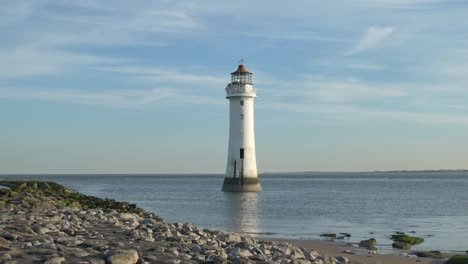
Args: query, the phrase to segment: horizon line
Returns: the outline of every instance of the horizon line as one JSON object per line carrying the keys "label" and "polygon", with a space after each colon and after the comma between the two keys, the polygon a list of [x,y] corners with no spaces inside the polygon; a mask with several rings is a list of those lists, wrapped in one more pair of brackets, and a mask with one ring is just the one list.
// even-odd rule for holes
{"label": "horizon line", "polygon": [[[179,173],[175,172],[167,173],[148,173],[150,172],[141,173],[137,172],[133,173],[95,173],[90,172],[86,173],[0,173],[0,177],[3,176],[70,176],[93,175],[107,176],[124,175],[153,176],[176,176],[199,175],[212,176],[225,175],[225,173],[202,173],[198,172],[192,173]],[[400,173],[423,172],[433,173],[436,172],[468,172],[468,169],[419,169],[415,170],[384,170],[362,171],[292,171],[278,172],[272,171],[259,173],[258,175],[273,174],[294,174],[317,173],[322,173],[326,174],[333,173]]]}

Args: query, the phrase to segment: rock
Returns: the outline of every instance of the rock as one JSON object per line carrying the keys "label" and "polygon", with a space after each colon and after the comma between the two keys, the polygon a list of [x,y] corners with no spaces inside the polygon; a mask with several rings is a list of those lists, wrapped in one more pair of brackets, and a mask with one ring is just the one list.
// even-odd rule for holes
{"label": "rock", "polygon": [[309,261],[313,261],[317,258],[318,254],[316,254],[312,251],[309,251],[304,253],[305,259]]}
{"label": "rock", "polygon": [[392,243],[392,246],[393,248],[402,249],[406,250],[411,249],[412,245],[409,243],[397,241],[397,242]]}
{"label": "rock", "polygon": [[327,264],[335,264],[336,262],[334,258],[330,256],[324,255],[326,256],[319,256],[317,259],[322,261],[322,263]]}
{"label": "rock", "polygon": [[41,234],[46,234],[52,231],[49,228],[40,226],[36,226],[38,227],[34,227],[33,229],[36,233]]}
{"label": "rock", "polygon": [[86,260],[89,264],[106,264],[106,261],[103,259],[94,258],[91,258]]}
{"label": "rock", "polygon": [[337,237],[336,233],[324,233],[319,236],[323,237],[330,238],[335,238]]}
{"label": "rock", "polygon": [[228,263],[227,258],[227,257],[225,258],[221,256],[217,256],[217,255],[212,254],[210,255],[206,258],[206,261],[209,261],[211,263]]}
{"label": "rock", "polygon": [[136,250],[115,250],[108,253],[107,262],[110,264],[136,264],[139,258],[138,253]]}
{"label": "rock", "polygon": [[0,260],[11,260],[12,258],[10,254],[6,253],[5,253],[1,255],[0,256]]}
{"label": "rock", "polygon": [[[400,242],[411,245],[410,246],[410,247],[413,245],[420,244],[424,242],[424,239],[419,237],[414,237],[404,234],[398,233],[396,234],[391,236],[391,239],[395,242]],[[403,244],[398,244],[401,245]]]}
{"label": "rock", "polygon": [[262,254],[256,254],[251,257],[249,258],[256,261],[265,261],[266,259],[264,255]]}
{"label": "rock", "polygon": [[130,224],[130,226],[135,227],[139,225],[139,217],[135,214],[125,213],[121,213],[119,216],[120,220],[129,222]]}
{"label": "rock", "polygon": [[251,252],[248,250],[236,247],[232,249],[229,254],[230,255],[233,257],[249,257],[253,256]]}
{"label": "rock", "polygon": [[231,241],[240,242],[241,240],[241,239],[239,235],[234,233],[228,232],[224,233],[222,233],[217,237],[221,240],[225,242],[233,242]]}
{"label": "rock", "polygon": [[438,259],[442,259],[443,257],[440,251],[426,251],[422,252],[418,252],[417,251],[416,256],[420,257],[431,258]]}
{"label": "rock", "polygon": [[23,242],[20,244],[20,248],[22,249],[25,249],[31,247],[32,247],[32,243],[30,242]]}
{"label": "rock", "polygon": [[152,255],[148,255],[144,257],[146,261],[147,260],[152,261],[157,261],[158,259],[156,256]]}
{"label": "rock", "polygon": [[6,247],[4,248],[10,247],[11,242],[4,238],[0,237],[0,247]]}
{"label": "rock", "polygon": [[359,243],[359,247],[362,247],[367,249],[372,250],[376,249],[377,242],[375,238],[370,238],[372,239],[364,240],[360,241]]}
{"label": "rock", "polygon": [[19,237],[18,234],[6,232],[2,234],[2,237],[10,241],[14,241],[18,240]]}
{"label": "rock", "polygon": [[468,256],[458,255],[452,257],[444,264],[468,264]]}
{"label": "rock", "polygon": [[44,262],[44,264],[62,264],[65,260],[65,258],[63,257],[56,257],[52,258]]}
{"label": "rock", "polygon": [[160,262],[166,263],[169,261],[177,260],[178,256],[174,254],[167,252],[164,252],[160,253],[156,253],[149,255],[152,257],[149,257]]}
{"label": "rock", "polygon": [[350,250],[345,250],[341,253],[352,254],[356,254],[356,253]]}
{"label": "rock", "polygon": [[83,243],[84,241],[79,239],[78,237],[61,237],[57,238],[57,243],[64,245],[68,247],[75,247]]}
{"label": "rock", "polygon": [[305,257],[301,250],[297,248],[291,248],[291,252],[288,257],[291,259],[295,260],[296,259],[305,259]]}
{"label": "rock", "polygon": [[339,256],[335,258],[337,259],[335,260],[339,260],[337,261],[344,263],[348,263],[349,261],[349,259],[343,256]]}
{"label": "rock", "polygon": [[345,237],[350,238],[351,236],[351,234],[347,233],[341,233],[339,234]]}

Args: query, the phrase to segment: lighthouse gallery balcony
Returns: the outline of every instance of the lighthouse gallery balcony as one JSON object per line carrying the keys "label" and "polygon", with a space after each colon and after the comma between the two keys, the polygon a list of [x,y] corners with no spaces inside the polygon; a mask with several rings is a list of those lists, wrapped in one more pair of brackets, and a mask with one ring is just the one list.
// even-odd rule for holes
{"label": "lighthouse gallery balcony", "polygon": [[226,90],[227,93],[226,98],[239,96],[244,97],[256,97],[256,89],[251,85],[250,84],[244,85],[232,84],[232,83],[227,85]]}

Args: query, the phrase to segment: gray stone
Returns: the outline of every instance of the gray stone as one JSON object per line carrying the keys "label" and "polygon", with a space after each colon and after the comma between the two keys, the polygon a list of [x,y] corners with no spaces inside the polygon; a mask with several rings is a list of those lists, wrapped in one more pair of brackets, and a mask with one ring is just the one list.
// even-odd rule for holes
{"label": "gray stone", "polygon": [[236,247],[230,251],[230,255],[233,257],[250,257],[254,255],[248,250]]}
{"label": "gray stone", "polygon": [[397,241],[392,244],[393,249],[394,248],[403,249],[408,250],[406,249],[411,249],[412,245],[409,243],[402,242],[398,241]]}
{"label": "gray stone", "polygon": [[227,233],[223,233],[218,236],[220,240],[224,241],[225,242],[233,242],[231,241],[240,242],[241,240],[241,239],[239,235],[234,233],[228,232]]}
{"label": "gray stone", "polygon": [[0,256],[0,260],[11,260],[12,258],[10,254],[6,253],[5,253],[1,255]]}
{"label": "gray stone", "polygon": [[65,260],[65,258],[63,257],[55,257],[53,258],[48,260],[43,263],[45,264],[62,264]]}
{"label": "gray stone", "polygon": [[262,254],[256,254],[251,257],[250,258],[250,259],[258,261],[265,261],[266,259],[264,255]]}
{"label": "gray stone", "polygon": [[2,237],[6,239],[11,241],[15,241],[18,240],[19,237],[18,234],[6,232],[7,233],[2,234]]}
{"label": "gray stone", "polygon": [[52,231],[49,228],[40,226],[37,226],[33,228],[34,231],[39,234],[46,234]]}
{"label": "gray stone", "polygon": [[138,253],[136,250],[115,250],[110,252],[109,252],[108,256],[107,261],[110,264],[136,264],[139,258]]}
{"label": "gray stone", "polygon": [[32,243],[30,242],[24,242],[20,244],[20,248],[23,249],[27,248],[32,247]]}
{"label": "gray stone", "polygon": [[371,250],[376,249],[376,240],[372,238],[371,239],[365,240],[360,241],[359,243],[359,247],[361,247]]}
{"label": "gray stone", "polygon": [[85,260],[88,261],[89,264],[106,264],[106,261],[103,259],[94,258],[90,258],[90,259]]}
{"label": "gray stone", "polygon": [[349,259],[343,256],[339,256],[335,258],[337,259],[335,260],[339,260],[337,261],[344,263],[348,263],[349,261]]}
{"label": "gray stone", "polygon": [[4,238],[0,237],[0,247],[10,247],[11,242]]}

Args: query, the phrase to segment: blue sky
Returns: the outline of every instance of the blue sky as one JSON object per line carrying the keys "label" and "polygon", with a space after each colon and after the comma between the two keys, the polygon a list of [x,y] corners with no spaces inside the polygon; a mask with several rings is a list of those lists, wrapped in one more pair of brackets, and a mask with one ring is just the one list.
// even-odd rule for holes
{"label": "blue sky", "polygon": [[413,0],[297,1],[70,1],[30,1],[2,0],[0,13],[0,173],[223,173],[226,163],[228,132],[228,105],[224,89],[239,60],[244,57],[248,69],[254,73],[254,81],[259,94],[256,104],[256,130],[258,167],[261,172],[318,170],[323,171],[353,171],[411,169],[467,169],[468,151],[468,28],[468,4],[464,1]]}

